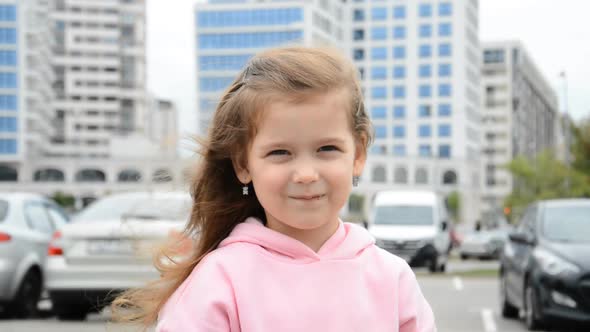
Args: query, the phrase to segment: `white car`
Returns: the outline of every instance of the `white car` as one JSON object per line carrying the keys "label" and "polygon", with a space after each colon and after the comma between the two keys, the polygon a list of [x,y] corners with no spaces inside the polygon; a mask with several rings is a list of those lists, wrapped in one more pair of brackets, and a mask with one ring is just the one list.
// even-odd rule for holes
{"label": "white car", "polygon": [[53,309],[59,319],[84,319],[89,311],[100,311],[121,291],[142,285],[146,282],[158,278],[158,273],[152,262],[153,253],[156,245],[165,241],[167,237],[180,234],[189,218],[192,201],[188,193],[159,193],[141,192],[117,194],[96,201],[75,217],[73,221],[54,234],[53,239],[48,248],[47,273],[46,287],[49,293]]}
{"label": "white car", "polygon": [[4,315],[13,316],[24,318],[36,315],[39,300],[43,287],[43,281],[45,277],[45,264],[48,245],[54,232],[68,222],[68,218],[64,211],[53,202],[38,194],[24,193],[0,193],[0,304],[3,308]]}

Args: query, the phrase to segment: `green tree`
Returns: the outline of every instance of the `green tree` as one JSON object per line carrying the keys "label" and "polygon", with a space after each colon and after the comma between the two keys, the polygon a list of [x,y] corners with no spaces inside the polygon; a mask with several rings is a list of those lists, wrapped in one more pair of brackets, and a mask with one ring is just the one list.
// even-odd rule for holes
{"label": "green tree", "polygon": [[74,196],[67,194],[61,193],[63,192],[58,191],[51,197],[57,204],[64,208],[73,208],[75,204],[75,200]]}
{"label": "green tree", "polygon": [[590,176],[590,117],[589,117],[581,121],[579,125],[573,128],[573,134],[574,138],[572,147],[573,161],[572,166],[577,170],[589,176]]}
{"label": "green tree", "polygon": [[505,205],[511,208],[512,211],[517,213],[529,204],[537,200],[560,198],[590,197],[590,177],[576,169],[570,168],[555,158],[554,154],[547,151],[540,154],[532,160],[520,156],[511,161],[506,167],[513,177],[514,182],[513,191],[505,200]]}

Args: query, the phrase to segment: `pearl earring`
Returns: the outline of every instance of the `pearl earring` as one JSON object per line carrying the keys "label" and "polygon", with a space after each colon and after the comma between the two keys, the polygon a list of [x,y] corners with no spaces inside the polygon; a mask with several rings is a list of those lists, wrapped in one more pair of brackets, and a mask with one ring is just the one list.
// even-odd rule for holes
{"label": "pearl earring", "polygon": [[242,189],[243,189],[243,190],[242,194],[245,196],[248,195],[248,186],[246,185],[244,185]]}
{"label": "pearl earring", "polygon": [[353,186],[356,187],[358,186],[360,177],[358,176],[353,176],[352,181]]}

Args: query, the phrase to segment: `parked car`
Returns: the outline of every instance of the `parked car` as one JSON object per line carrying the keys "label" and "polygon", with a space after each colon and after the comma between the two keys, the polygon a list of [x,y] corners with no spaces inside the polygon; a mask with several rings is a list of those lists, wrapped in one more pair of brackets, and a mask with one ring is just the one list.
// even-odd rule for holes
{"label": "parked car", "polygon": [[511,233],[502,253],[500,261],[500,294],[501,312],[504,317],[518,317],[520,309],[524,312],[525,322],[530,331],[557,320],[590,323],[590,199],[541,200],[527,208],[515,232]]}
{"label": "parked car", "polygon": [[445,270],[446,264],[451,246],[451,238],[449,230],[449,219],[444,202],[435,192],[427,191],[383,191],[376,194],[368,224],[368,230],[375,238],[378,246],[404,259],[412,266],[427,266],[431,272],[441,272]]}
{"label": "parked car", "polygon": [[507,241],[509,232],[511,228],[504,227],[490,230],[482,230],[478,232],[473,232],[465,235],[459,247],[459,254],[462,260],[474,257],[482,259],[494,259],[498,258],[504,246]]}
{"label": "parked car", "polygon": [[6,314],[24,318],[37,315],[37,307],[43,288],[43,282],[45,278],[45,264],[48,245],[54,232],[68,222],[68,218],[65,212],[53,202],[37,194],[21,193],[0,193],[0,302]]}
{"label": "parked car", "polygon": [[188,193],[161,193],[140,192],[116,194],[95,201],[75,217],[72,223],[55,233],[48,248],[47,275],[47,288],[53,306],[53,310],[59,319],[84,319],[89,311],[98,311],[108,304],[118,292],[143,285],[147,281],[155,279],[159,276],[152,262],[154,245],[162,242],[169,236],[178,236],[183,229],[189,217],[192,202]]}

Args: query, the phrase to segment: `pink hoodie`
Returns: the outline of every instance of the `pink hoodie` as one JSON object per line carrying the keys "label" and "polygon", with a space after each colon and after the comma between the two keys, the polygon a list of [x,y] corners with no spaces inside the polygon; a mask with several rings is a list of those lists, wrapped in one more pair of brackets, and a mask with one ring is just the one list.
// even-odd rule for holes
{"label": "pink hoodie", "polygon": [[414,274],[405,261],[375,246],[372,236],[363,228],[353,224],[341,222],[336,232],[317,253],[299,241],[267,228],[256,218],[248,218],[245,222],[237,225],[228,237],[211,253],[202,260],[168,301],[160,313],[156,330],[161,332],[178,331],[240,331],[244,332],[283,331],[327,332],[334,331],[352,331],[367,332],[392,331],[409,332],[436,331],[432,310],[422,294]]}

